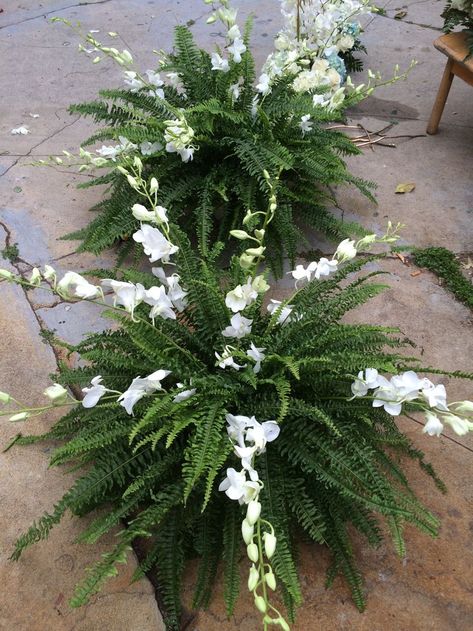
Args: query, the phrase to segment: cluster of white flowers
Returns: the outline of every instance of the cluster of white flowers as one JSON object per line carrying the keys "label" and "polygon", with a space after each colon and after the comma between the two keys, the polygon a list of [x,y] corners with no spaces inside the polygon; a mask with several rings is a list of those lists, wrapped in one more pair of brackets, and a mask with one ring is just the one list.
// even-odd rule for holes
{"label": "cluster of white flowers", "polygon": [[345,89],[342,85],[347,77],[343,58],[339,55],[352,49],[361,30],[358,20],[360,16],[373,10],[369,0],[306,0],[302,3],[295,0],[282,0],[281,9],[285,22],[284,26],[275,39],[275,51],[270,54],[265,63],[256,89],[264,95],[270,92],[272,79],[282,75],[294,76],[293,89],[297,92],[312,92],[314,106],[321,106],[331,111],[339,108],[345,98]]}
{"label": "cluster of white flowers", "polygon": [[[247,554],[252,564],[249,571],[248,590],[253,593],[255,605],[265,616],[264,622],[280,626],[284,631],[288,631],[289,627],[278,610],[269,604],[264,588],[262,597],[257,591],[263,584],[272,590],[276,590],[276,581],[270,562],[276,550],[277,540],[272,526],[268,521],[261,519],[261,504],[258,497],[264,486],[255,467],[255,458],[265,452],[267,444],[273,441],[279,436],[280,430],[278,423],[272,420],[259,423],[255,417],[226,414],[227,432],[233,446],[235,455],[240,459],[241,469],[228,468],[224,479],[219,486],[219,490],[224,492],[231,500],[238,501],[240,505],[246,505],[246,515],[241,525],[242,537],[247,547]],[[261,535],[262,522],[267,527]]]}
{"label": "cluster of white flowers", "polygon": [[165,126],[164,139],[166,143],[166,151],[170,153],[178,153],[180,156],[182,161],[187,162],[193,159],[193,155],[196,148],[192,143],[194,136],[194,131],[188,124],[183,114],[180,119],[170,120],[164,121]]}
{"label": "cluster of white flowers", "polygon": [[[237,14],[237,10],[230,8],[228,0],[206,0],[206,4],[213,4],[215,9],[211,16],[207,19],[207,24],[213,24],[218,20],[223,24],[226,29],[226,42],[225,49],[233,62],[237,64],[241,63],[243,54],[247,49],[240,30],[236,22]],[[229,57],[222,57],[219,49],[211,55],[212,69],[216,71],[228,72],[230,69]],[[231,87],[236,91],[238,83]],[[235,100],[239,96],[234,96]]]}
{"label": "cluster of white flowers", "polygon": [[421,378],[413,371],[407,371],[399,375],[395,375],[389,380],[373,368],[369,368],[364,371],[360,371],[351,388],[354,397],[366,397],[371,389],[370,396],[373,400],[373,407],[383,407],[386,412],[394,417],[401,414],[404,403],[417,403],[419,408],[426,413],[426,422],[423,431],[431,436],[440,435],[444,428],[444,424],[449,424],[457,435],[463,435],[473,430],[473,422],[467,418],[458,415],[472,416],[473,412],[473,403],[469,401],[460,401],[448,406],[446,390],[443,384],[436,385],[427,378]]}

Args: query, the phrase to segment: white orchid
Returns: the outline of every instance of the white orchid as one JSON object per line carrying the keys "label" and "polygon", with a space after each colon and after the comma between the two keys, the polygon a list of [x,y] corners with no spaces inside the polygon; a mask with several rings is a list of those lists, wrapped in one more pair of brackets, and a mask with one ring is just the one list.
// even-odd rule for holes
{"label": "white orchid", "polygon": [[264,352],[267,348],[259,348],[255,346],[253,342],[251,342],[250,347],[245,354],[256,363],[253,368],[253,372],[257,375],[261,369],[261,363],[265,358]]}
{"label": "white orchid", "polygon": [[226,477],[219,486],[219,491],[225,491],[226,494],[230,499],[239,501],[240,504],[247,504],[258,496],[262,485],[257,481],[247,480],[246,477],[245,471],[238,472],[233,468],[227,468]]}
{"label": "white orchid", "polygon": [[347,238],[341,242],[338,246],[336,251],[334,255],[334,259],[335,259],[340,263],[350,260],[356,257],[357,253],[357,250],[355,246],[355,241]]}
{"label": "white orchid", "polygon": [[384,410],[389,414],[393,416],[398,416],[402,410],[402,397],[395,386],[385,378],[379,375],[379,386],[373,395],[374,399],[372,403],[373,407],[384,407]]}
{"label": "white orchid", "polygon": [[302,116],[300,122],[299,121],[299,126],[301,130],[303,135],[312,131],[313,127],[313,122],[311,122],[311,116],[312,115],[308,114]]}
{"label": "white orchid", "polygon": [[352,392],[355,397],[366,396],[369,390],[376,388],[380,385],[379,378],[379,374],[377,370],[372,368],[365,369],[365,372],[359,371],[358,376],[352,384],[351,387]]}
{"label": "white orchid", "polygon": [[[190,388],[192,389],[181,390],[177,395],[173,397],[173,402],[175,403],[179,403],[184,401],[192,397],[197,392],[196,388]],[[182,383],[177,383],[176,386],[178,388],[184,388],[184,384]]]}
{"label": "white orchid", "polygon": [[260,423],[253,417],[251,417],[251,425],[246,429],[245,441],[252,443],[256,450],[256,456],[264,453],[267,443],[275,440],[279,436],[280,428],[276,421],[267,421]]}
{"label": "white orchid", "polygon": [[157,141],[153,142],[145,141],[140,144],[140,151],[143,156],[153,155],[163,149],[163,144]]}
{"label": "white orchid", "polygon": [[426,379],[423,384],[422,390],[422,394],[428,403],[430,407],[435,408],[442,411],[448,411],[446,390],[444,385],[440,384],[436,386],[433,383]]}
{"label": "white orchid", "polygon": [[390,382],[397,392],[397,396],[403,401],[412,401],[419,397],[419,391],[423,384],[423,380],[419,378],[414,371],[406,371],[400,375],[396,375],[391,378]]}
{"label": "white orchid", "polygon": [[222,58],[220,54],[215,52],[211,56],[212,70],[221,71],[225,73],[229,71],[229,63],[227,59]]}
{"label": "white orchid", "polygon": [[221,332],[224,337],[230,337],[239,339],[245,337],[251,333],[251,328],[253,320],[247,318],[243,316],[239,313],[237,313],[230,319],[230,325],[228,326]]}
{"label": "white orchid", "polygon": [[272,316],[279,308],[280,311],[277,322],[281,325],[286,325],[290,323],[293,319],[291,315],[295,305],[286,304],[280,309],[282,302],[274,299],[270,299],[270,304],[267,305],[267,309]]}
{"label": "white orchid", "polygon": [[181,313],[186,307],[188,303],[187,298],[188,292],[181,287],[180,282],[180,277],[176,272],[170,276],[167,276],[163,268],[159,267],[152,268],[152,272],[168,289],[167,294],[173,305]]}
{"label": "white orchid", "polygon": [[101,284],[105,287],[110,287],[114,293],[114,306],[119,305],[123,306],[126,311],[130,313],[132,317],[137,306],[143,302],[146,290],[140,283],[134,284],[130,282],[118,281],[114,279],[103,279]]}
{"label": "white orchid", "polygon": [[301,264],[297,265],[295,269],[289,272],[293,277],[296,281],[296,286],[298,281],[305,280],[309,282],[312,280],[312,276],[317,268],[317,262],[311,262],[306,268]]}
{"label": "white orchid", "polygon": [[422,431],[430,436],[440,436],[443,430],[444,426],[436,414],[434,414],[431,412],[427,411],[426,416],[427,422],[426,422]]}
{"label": "white orchid", "polygon": [[336,272],[338,268],[338,262],[335,260],[330,260],[324,257],[322,257],[318,262],[316,268],[314,272],[314,278],[318,279],[323,276],[328,276],[332,273]]}
{"label": "white orchid", "polygon": [[246,51],[246,46],[241,38],[236,37],[231,45],[227,49],[229,53],[233,56],[233,60],[235,63],[239,63],[243,60],[241,55]]}
{"label": "white orchid", "polygon": [[91,380],[92,387],[86,387],[81,390],[85,395],[82,401],[83,407],[88,408],[96,407],[95,406],[101,398],[108,390],[101,383],[103,379],[99,374]]}
{"label": "white orchid", "polygon": [[101,295],[101,291],[100,287],[95,286],[90,283],[83,277],[76,272],[68,271],[58,283],[56,289],[59,294],[65,297],[76,297],[84,299],[92,299]]}
{"label": "white orchid", "polygon": [[135,71],[124,71],[125,78],[124,83],[129,87],[131,92],[136,92],[145,87],[145,83],[140,79]]}
{"label": "white orchid", "polygon": [[158,316],[164,319],[176,319],[176,314],[173,310],[173,304],[166,292],[165,286],[154,286],[145,291],[144,302],[152,307],[148,316],[154,321]]}
{"label": "white orchid", "polygon": [[241,365],[237,364],[234,360],[232,347],[226,345],[222,354],[221,355],[217,352],[214,353],[218,361],[218,366],[223,369],[229,367],[233,368],[238,371],[242,368],[246,367],[246,365]]}
{"label": "white orchid", "polygon": [[143,223],[141,229],[133,234],[133,239],[137,242],[142,244],[145,253],[149,258],[150,262],[154,262],[160,260],[164,262],[168,262],[170,256],[178,251],[178,247],[169,242],[160,230]]}
{"label": "white orchid", "polygon": [[161,381],[172,372],[170,371],[161,369],[144,378],[138,377],[133,380],[129,387],[117,400],[125,409],[129,415],[133,415],[133,406],[146,395],[158,390],[162,389]]}
{"label": "white orchid", "polygon": [[231,291],[227,293],[225,301],[227,307],[235,313],[243,310],[257,299],[258,293],[253,285],[253,281],[251,277],[249,277],[244,285],[239,285]]}
{"label": "white orchid", "polygon": [[271,80],[269,75],[263,72],[260,76],[256,85],[256,90],[264,96],[270,93],[271,91],[271,85],[270,87]]}

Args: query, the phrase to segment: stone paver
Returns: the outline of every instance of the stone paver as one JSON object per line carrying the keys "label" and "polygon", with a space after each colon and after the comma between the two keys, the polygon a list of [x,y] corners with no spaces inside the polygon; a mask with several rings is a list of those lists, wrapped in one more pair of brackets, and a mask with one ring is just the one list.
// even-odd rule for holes
{"label": "stone paver", "polygon": [[[199,0],[152,0],[98,0],[89,3],[70,0],[13,0],[1,4],[0,22],[0,180],[0,245],[18,243],[21,261],[16,263],[17,269],[53,261],[60,270],[106,266],[113,260],[110,252],[98,257],[74,254],[75,243],[57,238],[88,223],[87,209],[101,196],[98,190],[78,191],[74,186],[86,177],[56,169],[40,169],[30,166],[31,161],[67,149],[74,151],[93,126],[66,114],[68,104],[93,98],[99,88],[118,85],[121,72],[109,62],[95,66],[77,53],[75,36],[62,25],[48,25],[47,18],[55,15],[81,21],[84,28],[120,32],[124,45],[146,69],[152,61],[151,49],[170,46],[173,25],[191,20],[199,44],[205,44],[217,34],[204,23],[208,8]],[[449,494],[441,497],[413,466],[410,470],[414,488],[443,521],[441,536],[435,542],[409,528],[407,533],[408,557],[402,564],[388,546],[372,552],[361,545],[356,552],[366,576],[369,609],[362,615],[355,610],[342,580],[327,592],[322,585],[329,555],[319,547],[303,547],[301,572],[304,600],[294,630],[407,631],[469,631],[472,626],[471,584],[473,577],[471,465],[473,439],[448,436],[435,440],[421,435],[420,426],[406,419],[402,425],[429,457],[449,486]],[[164,627],[148,580],[128,586],[135,559],[84,609],[71,612],[66,603],[75,582],[107,546],[89,548],[73,544],[79,530],[77,519],[66,520],[47,541],[30,549],[17,565],[6,560],[14,540],[36,517],[52,506],[68,486],[70,475],[58,469],[47,470],[47,446],[9,450],[1,456],[2,507],[0,525],[4,534],[0,574],[4,586],[0,600],[0,628],[65,631],[155,631]],[[398,148],[377,147],[350,161],[353,173],[378,182],[378,206],[371,205],[353,191],[339,191],[339,202],[346,218],[357,218],[368,228],[382,230],[388,219],[406,223],[405,243],[442,245],[463,253],[473,252],[471,161],[473,150],[473,91],[456,79],[437,136],[394,140]],[[364,40],[370,53],[366,65],[388,77],[395,63],[405,68],[413,57],[420,61],[407,81],[382,89],[352,112],[352,120],[375,132],[391,121],[397,123],[391,134],[423,135],[445,60],[430,44],[439,34],[442,0],[396,2],[385,0],[386,15],[368,21]],[[353,320],[396,325],[417,344],[426,364],[471,371],[473,344],[471,312],[454,300],[430,273],[412,276],[413,269],[392,258],[384,263],[392,289],[349,316]],[[37,402],[57,364],[53,350],[37,337],[41,326],[53,328],[70,341],[77,341],[83,332],[103,326],[98,314],[90,305],[58,306],[45,292],[25,292],[0,283],[1,369],[0,389]],[[195,616],[186,627],[189,631],[259,630],[259,620],[244,589],[235,617],[227,622],[219,587],[208,611]],[[266,57],[280,22],[276,0],[234,2],[244,14],[256,12],[254,37],[258,62]],[[453,399],[471,397],[471,384],[449,379],[448,387]],[[407,195],[394,195],[395,185],[407,181],[416,182],[416,191]],[[0,425],[2,446],[19,430],[4,420]],[[50,425],[52,418],[30,421],[28,429],[39,433]],[[10,130],[24,123],[31,128],[29,136],[10,136]],[[191,569],[185,586],[187,602],[195,572]],[[401,21],[393,18],[402,8],[408,13]],[[314,238],[314,246],[330,247]]]}

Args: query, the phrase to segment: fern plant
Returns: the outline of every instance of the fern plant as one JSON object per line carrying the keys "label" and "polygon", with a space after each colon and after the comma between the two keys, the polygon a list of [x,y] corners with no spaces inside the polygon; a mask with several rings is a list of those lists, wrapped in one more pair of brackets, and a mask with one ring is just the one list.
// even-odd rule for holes
{"label": "fern plant", "polygon": [[[121,279],[104,279],[101,285],[114,291],[115,304],[106,311],[115,326],[66,349],[82,358],[81,367],[71,368],[63,363],[56,384],[45,390],[52,403],[42,408],[17,410],[12,419],[19,421],[61,404],[72,407],[44,436],[18,436],[16,444],[26,445],[40,441],[61,441],[52,453],[50,466],[72,465],[83,472],[55,506],[18,539],[11,558],[18,560],[28,546],[47,537],[68,511],[80,517],[102,509],[78,539],[92,545],[118,525],[116,544],[92,568],[71,599],[72,606],[81,606],[114,574],[137,538],[152,537],[134,579],[151,572],[158,575],[168,630],[180,629],[180,585],[187,558],[200,556],[194,607],[205,607],[209,601],[218,563],[223,560],[226,607],[230,616],[239,593],[239,562],[243,554],[242,533],[251,562],[249,583],[266,630],[270,624],[289,629],[286,619],[270,604],[268,590],[279,586],[291,621],[302,598],[297,569],[297,543],[302,537],[330,547],[333,560],[327,579],[329,585],[340,572],[346,577],[358,609],[365,607],[362,577],[356,565],[352,537],[355,529],[373,546],[382,542],[382,520],[388,521],[397,552],[404,554],[403,528],[408,522],[435,537],[439,522],[417,499],[402,468],[402,458],[415,459],[441,491],[445,489],[424,456],[398,428],[392,417],[402,409],[427,411],[426,432],[438,434],[444,422],[463,434],[473,427],[469,418],[473,405],[466,401],[449,410],[442,387],[413,376],[420,363],[401,351],[409,342],[396,330],[380,326],[342,324],[344,314],[380,293],[385,286],[375,281],[380,272],[359,273],[370,257],[351,261],[359,248],[396,239],[391,229],[385,237],[366,236],[357,244],[344,240],[331,261],[326,258],[292,270],[298,286],[289,300],[263,308],[268,284],[259,269],[264,254],[266,229],[276,215],[278,182],[263,172],[269,203],[251,237],[241,229],[233,234],[249,246],[223,273],[216,262],[224,244],[206,245],[207,257],[201,257],[178,226],[162,218],[159,230],[150,226],[143,246],[152,260],[160,247],[162,261],[172,257],[180,276],[123,269]],[[35,269],[29,281],[2,269],[1,277],[32,287],[46,280],[61,297],[105,301],[104,290],[71,271],[58,282],[51,266],[41,272]],[[149,192],[157,187],[144,179],[144,168],[130,176],[137,190]],[[63,386],[82,387],[86,396],[81,403]],[[15,402],[6,393],[0,393],[2,403]],[[399,375],[388,382],[380,373]],[[144,227],[133,236],[140,242]],[[96,269],[96,278],[107,273]]]}
{"label": "fern plant", "polygon": [[[283,257],[295,258],[299,246],[307,242],[301,227],[319,231],[336,240],[363,232],[360,226],[336,219],[330,209],[335,203],[334,188],[351,184],[371,199],[374,184],[351,175],[343,158],[360,153],[352,141],[338,130],[326,128],[328,122],[342,120],[346,108],[372,92],[370,85],[348,92],[343,100],[344,87],[337,92],[341,100],[337,109],[314,105],[314,97],[327,92],[327,86],[299,93],[294,88],[294,74],[288,72],[272,77],[269,87],[256,78],[254,60],[250,50],[251,19],[240,38],[244,49],[238,62],[210,54],[196,45],[189,28],[176,26],[173,52],[161,57],[160,72],[172,78],[165,83],[149,70],[148,77],[127,69],[126,80],[131,89],[101,90],[99,100],[70,106],[70,112],[92,118],[103,126],[82,144],[84,148],[98,142],[121,141],[121,145],[104,145],[97,156],[81,148],[81,168],[100,167],[107,172],[79,186],[109,185],[109,196],[92,208],[99,214],[88,226],[65,237],[82,241],[79,249],[97,253],[114,244],[120,244],[123,258],[133,247],[128,238],[139,223],[127,210],[140,200],[135,191],[127,186],[116,167],[127,167],[137,154],[143,162],[146,175],[156,177],[161,185],[161,203],[191,238],[197,228],[212,237],[212,241],[225,240],[230,230],[240,224],[246,208],[262,212],[265,201],[262,168],[281,173],[278,212],[267,236],[271,254],[268,259],[276,274],[281,274]],[[183,120],[191,131],[190,153],[180,154],[169,148],[169,125]],[[87,34],[87,43],[117,59],[117,55]]]}
{"label": "fern plant", "polygon": [[444,25],[443,30],[447,33],[452,32],[456,27],[461,26],[466,34],[467,40],[467,44],[469,48],[469,54],[467,58],[471,57],[473,54],[473,2],[470,0],[448,0],[448,1],[441,16],[444,20]]}

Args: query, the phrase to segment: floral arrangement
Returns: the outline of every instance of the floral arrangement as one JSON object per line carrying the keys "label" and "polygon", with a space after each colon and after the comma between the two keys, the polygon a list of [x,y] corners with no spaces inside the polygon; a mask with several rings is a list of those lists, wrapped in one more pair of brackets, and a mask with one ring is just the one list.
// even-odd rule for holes
{"label": "floral arrangement", "polygon": [[[106,553],[77,588],[70,604],[80,606],[114,573],[137,537],[153,537],[135,578],[156,567],[164,599],[167,629],[179,629],[181,578],[187,557],[201,556],[194,603],[197,608],[208,604],[217,564],[223,556],[226,606],[230,615],[239,591],[238,563],[243,542],[250,565],[248,583],[265,630],[270,625],[287,630],[301,599],[295,552],[300,535],[329,546],[334,556],[327,583],[341,572],[346,576],[358,608],[364,608],[363,582],[354,562],[349,524],[375,545],[381,541],[380,516],[389,522],[397,551],[404,554],[403,525],[408,522],[435,536],[438,520],[416,499],[398,462],[398,454],[414,459],[444,489],[430,465],[396,426],[394,417],[407,412],[425,415],[424,433],[439,436],[446,424],[460,435],[473,429],[473,402],[448,403],[445,388],[416,373],[439,373],[396,351],[407,343],[395,330],[377,326],[342,324],[342,315],[384,289],[370,280],[379,273],[356,274],[373,256],[355,257],[378,244],[394,244],[398,229],[389,225],[386,235],[343,240],[332,257],[297,265],[290,273],[296,285],[292,295],[283,301],[265,299],[270,287],[264,266],[268,228],[277,215],[280,178],[262,170],[267,196],[266,212],[246,212],[244,224],[230,233],[246,247],[224,273],[215,262],[224,244],[216,243],[205,258],[198,255],[179,226],[169,220],[160,203],[158,181],[144,177],[144,164],[135,156],[133,167],[121,176],[147,203],[128,212],[140,215],[141,227],[132,235],[153,265],[150,273],[124,268],[121,279],[104,277],[99,285],[70,270],[60,280],[52,266],[34,270],[28,279],[0,269],[0,277],[27,287],[46,287],[65,300],[86,300],[100,304],[119,327],[90,336],[76,346],[64,345],[83,360],[81,368],[62,365],[59,377],[44,393],[50,403],[30,409],[2,391],[0,401],[11,409],[1,413],[17,423],[57,407],[71,408],[44,436],[17,436],[14,442],[23,445],[46,440],[62,440],[50,459],[53,466],[75,461],[84,472],[49,513],[42,516],[17,542],[12,558],[17,559],[29,545],[46,537],[68,510],[80,516],[103,508],[79,539],[92,544],[122,521],[115,548]],[[287,608],[286,618],[272,603],[270,595],[278,586]],[[82,386],[82,401],[66,387]]]}
{"label": "floral arrangement", "polygon": [[444,19],[444,31],[448,33],[452,31],[458,26],[464,27],[464,30],[467,34],[467,41],[470,51],[470,55],[473,55],[473,0],[448,0],[441,17]]}
{"label": "floral arrangement", "polygon": [[[341,119],[346,108],[369,95],[382,80],[370,71],[368,83],[355,86],[346,73],[341,55],[352,47],[361,28],[355,18],[370,10],[367,0],[326,3],[315,1],[281,3],[287,26],[276,37],[274,53],[270,54],[261,71],[257,74],[250,48],[251,18],[241,30],[237,22],[237,13],[226,0],[215,0],[209,22],[219,22],[225,33],[222,46],[210,53],[196,46],[189,28],[177,26],[173,52],[159,51],[158,68],[141,72],[133,66],[132,54],[98,42],[95,33],[82,33],[80,27],[60,18],[85,40],[79,49],[96,63],[110,57],[124,69],[124,88],[100,91],[101,100],[73,106],[69,109],[106,125],[85,142],[77,157],[65,151],[63,157],[52,157],[48,164],[67,164],[97,175],[83,185],[109,184],[110,196],[95,207],[100,213],[88,227],[67,237],[83,241],[81,249],[97,253],[113,244],[122,243],[122,260],[135,244],[129,238],[141,220],[127,211],[141,200],[138,191],[127,186],[119,172],[139,156],[146,176],[159,179],[162,205],[191,238],[198,229],[204,231],[202,254],[206,254],[208,240],[226,241],[229,230],[240,225],[247,208],[263,213],[265,201],[265,182],[261,175],[263,167],[280,174],[278,211],[267,232],[268,261],[277,275],[281,275],[284,255],[294,261],[298,247],[306,241],[300,225],[317,230],[337,240],[364,233],[359,226],[337,220],[327,208],[335,203],[333,186],[354,185],[370,198],[373,184],[354,177],[347,169],[342,157],[359,153],[349,137],[335,129],[327,129],[327,122]],[[86,147],[98,142],[106,143],[94,151]],[[402,77],[396,68],[395,77],[385,84]]]}
{"label": "floral arrangement", "polygon": [[[90,335],[77,345],[61,344],[77,362],[62,362],[42,406],[31,407],[0,391],[1,414],[17,424],[59,407],[66,414],[41,437],[19,433],[8,447],[56,440],[51,466],[73,463],[82,473],[56,505],[18,539],[11,558],[18,559],[27,547],[47,537],[68,511],[79,517],[101,509],[78,539],[91,545],[120,524],[115,546],[92,568],[71,599],[71,606],[81,606],[114,574],[137,539],[150,538],[134,579],[157,570],[168,630],[180,629],[180,585],[187,558],[201,557],[193,605],[204,608],[210,599],[217,566],[223,558],[227,614],[233,612],[240,587],[239,561],[243,549],[249,561],[247,585],[266,631],[271,626],[287,630],[302,599],[297,572],[297,543],[302,536],[330,548],[333,558],[326,584],[343,573],[359,610],[364,608],[363,582],[352,552],[352,530],[360,532],[372,546],[382,541],[381,520],[387,520],[397,552],[404,555],[403,526],[409,522],[435,537],[439,521],[417,500],[402,469],[401,457],[415,459],[441,491],[445,487],[423,455],[395,425],[397,415],[416,413],[425,418],[424,433],[438,437],[447,424],[460,436],[473,429],[473,402],[448,402],[445,387],[426,377],[436,373],[472,379],[469,374],[427,368],[402,351],[409,343],[395,328],[343,323],[344,314],[384,290],[376,271],[362,273],[365,264],[385,255],[367,252],[396,243],[400,227],[389,224],[385,235],[367,234],[359,228],[358,241],[347,235],[357,227],[340,224],[326,211],[329,184],[354,183],[369,196],[369,185],[351,176],[339,155],[357,151],[346,136],[325,127],[348,105],[371,93],[380,78],[370,73],[370,84],[355,87],[344,75],[344,55],[356,47],[358,15],[369,8],[365,0],[282,2],[286,23],[258,77],[249,48],[250,21],[241,32],[228,0],[205,1],[214,8],[209,23],[219,21],[225,28],[225,45],[211,54],[196,47],[188,29],[177,26],[173,53],[160,52],[159,70],[136,71],[129,51],[103,45],[89,32],[80,48],[97,63],[106,55],[123,67],[127,89],[104,91],[100,101],[71,108],[108,124],[85,144],[112,140],[119,143],[50,159],[56,164],[78,165],[80,171],[106,169],[88,184],[110,183],[111,197],[98,205],[101,215],[82,233],[84,249],[98,251],[120,239],[152,265],[150,272],[136,266],[90,272],[89,278],[70,270],[60,278],[53,267],[35,268],[27,278],[0,269],[0,280],[49,290],[65,301],[95,302],[113,322],[109,330]],[[302,236],[296,219],[341,240],[333,255],[294,264]],[[283,256],[290,258],[294,291],[283,301],[270,297],[270,271],[283,274]],[[282,614],[271,595],[277,589],[288,612]]]}

